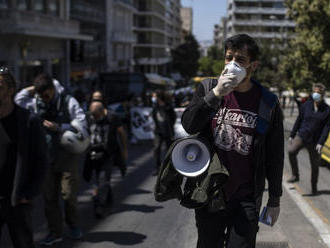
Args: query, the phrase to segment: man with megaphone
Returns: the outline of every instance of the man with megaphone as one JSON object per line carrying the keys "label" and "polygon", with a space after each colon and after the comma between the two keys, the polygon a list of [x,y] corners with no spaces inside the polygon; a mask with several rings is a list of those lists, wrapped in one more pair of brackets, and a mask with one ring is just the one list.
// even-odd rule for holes
{"label": "man with megaphone", "polygon": [[[229,171],[229,177],[223,188],[226,206],[224,210],[212,212],[206,207],[196,209],[195,214],[198,237],[197,248],[208,248],[231,247],[235,248],[250,247],[255,247],[259,219],[263,222],[273,226],[277,220],[280,210],[280,198],[282,194],[282,180],[284,152],[283,117],[277,97],[257,82],[251,78],[252,73],[257,69],[259,49],[255,41],[247,35],[239,34],[229,38],[225,42],[225,68],[218,79],[206,79],[198,86],[192,100],[182,116],[182,125],[189,134],[199,133],[211,143],[221,161]],[[262,219],[259,218],[263,192],[265,188],[265,178],[268,182],[268,202]]]}

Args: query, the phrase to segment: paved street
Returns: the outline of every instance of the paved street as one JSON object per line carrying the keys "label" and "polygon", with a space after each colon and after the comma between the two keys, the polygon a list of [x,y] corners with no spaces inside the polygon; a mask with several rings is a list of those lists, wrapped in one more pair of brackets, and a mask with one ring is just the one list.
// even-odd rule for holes
{"label": "paved street", "polygon": [[[137,145],[131,145],[130,149],[128,175],[122,180],[119,171],[115,170],[113,182],[115,197],[115,203],[111,212],[105,219],[96,220],[93,215],[91,200],[91,191],[89,186],[82,182],[82,190],[79,196],[79,208],[82,221],[81,226],[85,234],[83,240],[74,243],[67,237],[63,243],[53,246],[59,248],[103,248],[108,247],[115,248],[124,247],[155,248],[194,248],[196,243],[196,231],[194,225],[193,211],[188,210],[180,206],[176,200],[160,204],[155,201],[153,195],[153,189],[156,177],[152,176],[153,168],[153,162],[152,143],[144,143]],[[277,224],[273,229],[260,223],[260,231],[258,237],[258,247],[322,248],[327,247],[320,235],[318,226],[325,225],[322,238],[326,237],[329,226],[330,214],[328,210],[330,205],[330,170],[324,167],[320,168],[319,188],[320,194],[312,197],[307,195],[310,191],[310,168],[307,153],[304,149],[299,156],[301,175],[301,181],[293,185],[284,184],[284,193],[281,203],[281,214]],[[34,216],[35,236],[36,241],[40,240],[47,232],[42,209],[42,202],[40,198],[35,204]],[[285,125],[286,131],[290,130],[296,115],[296,110],[291,118],[288,111],[285,111],[286,116]],[[11,247],[6,233],[0,247]],[[290,175],[289,165],[286,157],[284,180]],[[267,191],[263,200],[267,201]]]}

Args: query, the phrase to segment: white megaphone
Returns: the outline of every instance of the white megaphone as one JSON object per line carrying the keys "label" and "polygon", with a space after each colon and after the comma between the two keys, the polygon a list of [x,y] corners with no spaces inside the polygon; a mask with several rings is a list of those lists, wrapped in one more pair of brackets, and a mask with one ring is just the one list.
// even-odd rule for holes
{"label": "white megaphone", "polygon": [[172,151],[171,157],[174,168],[181,174],[187,177],[196,177],[200,175],[206,171],[210,163],[211,155],[210,157],[210,152],[206,144],[203,143],[200,139],[192,138],[184,138],[176,144]]}

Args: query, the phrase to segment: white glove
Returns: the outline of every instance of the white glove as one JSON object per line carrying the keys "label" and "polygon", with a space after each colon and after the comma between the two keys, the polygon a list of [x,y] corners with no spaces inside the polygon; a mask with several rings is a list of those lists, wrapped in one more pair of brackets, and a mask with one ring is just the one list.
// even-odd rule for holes
{"label": "white glove", "polygon": [[265,216],[266,220],[268,218],[270,218],[271,222],[270,225],[273,226],[276,222],[279,216],[280,211],[280,207],[269,207],[268,205],[267,210]]}
{"label": "white glove", "polygon": [[291,143],[293,139],[292,137],[289,137],[288,142]]}
{"label": "white glove", "polygon": [[315,148],[318,153],[321,154],[321,151],[323,147],[321,144],[317,144]]}
{"label": "white glove", "polygon": [[228,94],[239,84],[236,79],[236,76],[232,73],[230,73],[226,74],[222,73],[218,80],[218,81],[217,85],[213,88],[213,93],[214,91],[215,96],[219,97],[224,96]]}

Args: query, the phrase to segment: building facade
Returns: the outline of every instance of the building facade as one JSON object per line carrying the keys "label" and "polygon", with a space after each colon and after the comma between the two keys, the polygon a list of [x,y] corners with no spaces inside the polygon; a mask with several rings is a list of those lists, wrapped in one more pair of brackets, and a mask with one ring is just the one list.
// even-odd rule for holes
{"label": "building facade", "polygon": [[70,44],[69,40],[91,40],[90,36],[82,34],[80,30],[79,22],[70,19],[70,1],[64,1],[50,0],[46,1],[40,0],[0,0],[0,64],[7,66],[12,70],[19,83],[19,87],[25,86],[31,83],[36,74],[43,72],[50,73],[64,84],[68,84],[70,79]]}
{"label": "building facade", "polygon": [[136,42],[136,35],[133,30],[133,20],[134,14],[136,10],[133,4],[133,0],[110,0],[109,2],[108,11],[107,32],[109,32],[108,42],[110,42],[109,48],[107,55],[108,60],[107,63],[107,71],[120,71],[133,72],[133,46]]}
{"label": "building facade", "polygon": [[100,72],[106,72],[133,71],[133,46],[136,42],[136,38],[133,29],[133,15],[135,11],[132,0],[97,0],[93,1],[87,0],[72,0],[71,11],[71,18],[77,20],[81,23],[81,31],[93,37],[93,40],[88,42],[80,41],[71,41],[72,67],[72,80],[78,84],[76,88],[91,88],[89,86]]}
{"label": "building facade", "polygon": [[193,30],[193,9],[190,7],[182,7],[180,11],[180,14],[182,22],[182,42],[187,34],[192,34]]}
{"label": "building facade", "polygon": [[295,25],[293,21],[288,19],[286,14],[287,10],[284,4],[285,0],[227,0],[227,15],[228,19],[227,26],[227,36],[231,36],[238,33],[245,33],[261,41],[277,38],[280,39],[285,39],[290,38],[289,33],[294,30]]}
{"label": "building facade", "polygon": [[181,33],[181,26],[180,9],[181,7],[180,0],[134,0],[134,5],[136,9],[136,12],[134,16],[134,30],[136,34],[137,40],[136,44],[134,46],[134,70],[138,72],[149,73],[167,74],[169,69],[170,57],[170,51],[180,43]]}
{"label": "building facade", "polygon": [[220,23],[215,25],[214,26],[214,36],[213,41],[214,39],[214,45],[219,48],[222,48],[223,46],[223,44],[227,36],[227,19],[226,17],[222,17]]}

